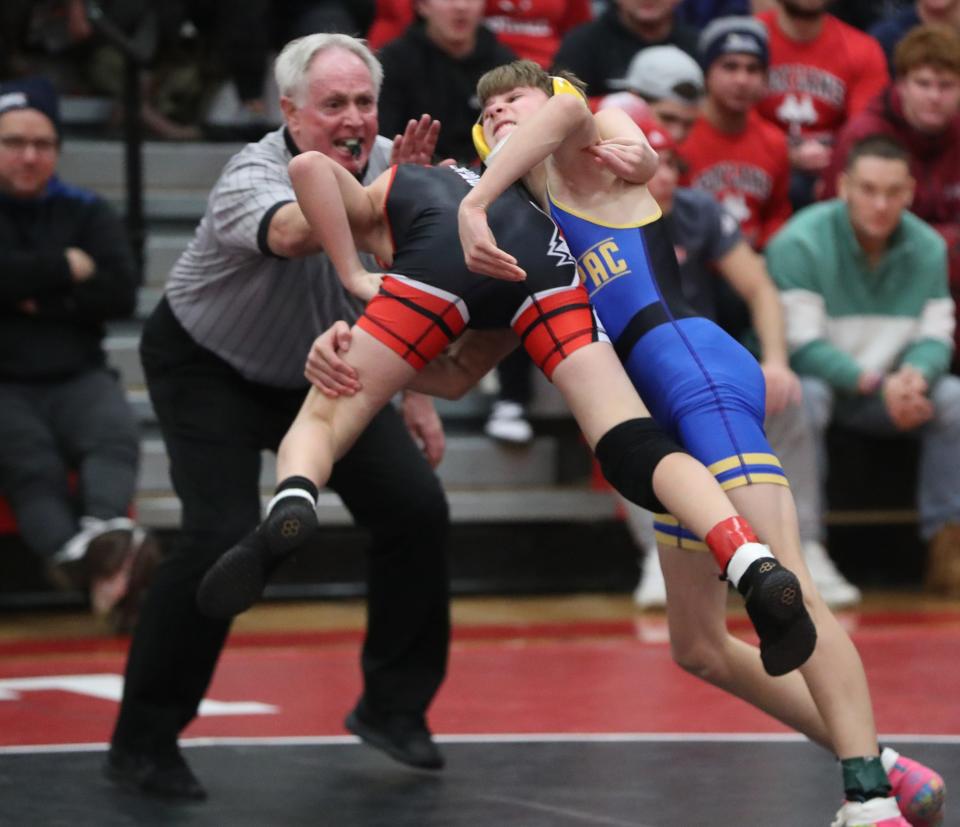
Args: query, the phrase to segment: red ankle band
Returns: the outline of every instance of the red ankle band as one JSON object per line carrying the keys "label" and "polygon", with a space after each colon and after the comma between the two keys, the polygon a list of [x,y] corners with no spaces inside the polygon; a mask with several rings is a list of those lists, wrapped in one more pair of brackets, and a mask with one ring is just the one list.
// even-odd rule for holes
{"label": "red ankle band", "polygon": [[749,523],[740,516],[733,516],[715,525],[706,536],[705,540],[715,559],[721,567],[721,571],[725,572],[732,556],[743,544],[759,542]]}

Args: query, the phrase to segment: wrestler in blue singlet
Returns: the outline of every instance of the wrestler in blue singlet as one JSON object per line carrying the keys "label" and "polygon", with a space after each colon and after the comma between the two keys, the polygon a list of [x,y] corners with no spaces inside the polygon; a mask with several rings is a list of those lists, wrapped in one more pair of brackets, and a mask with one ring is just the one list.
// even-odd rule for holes
{"label": "wrestler in blue singlet", "polygon": [[[675,253],[657,212],[640,224],[610,225],[586,216],[554,200],[548,193],[551,215],[561,229],[576,260],[592,304],[634,384],[657,423],[712,472],[725,490],[752,483],[788,484],[779,461],[774,454],[764,433],[765,382],[756,358],[712,321],[696,315],[683,299]],[[707,548],[698,538],[667,515],[658,515],[655,524],[658,542],[686,548]]]}

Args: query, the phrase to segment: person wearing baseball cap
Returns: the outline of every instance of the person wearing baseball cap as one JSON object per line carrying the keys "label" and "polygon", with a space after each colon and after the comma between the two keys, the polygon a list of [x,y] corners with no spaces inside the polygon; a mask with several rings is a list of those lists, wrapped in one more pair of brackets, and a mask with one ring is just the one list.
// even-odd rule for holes
{"label": "person wearing baseball cap", "polygon": [[644,48],[632,59],[625,77],[610,82],[611,87],[625,90],[603,98],[598,108],[614,105],[620,106],[633,116],[628,95],[637,96],[646,102],[660,124],[667,129],[674,140],[679,143],[683,141],[695,122],[704,93],[704,75],[696,60],[676,46],[670,44]]}

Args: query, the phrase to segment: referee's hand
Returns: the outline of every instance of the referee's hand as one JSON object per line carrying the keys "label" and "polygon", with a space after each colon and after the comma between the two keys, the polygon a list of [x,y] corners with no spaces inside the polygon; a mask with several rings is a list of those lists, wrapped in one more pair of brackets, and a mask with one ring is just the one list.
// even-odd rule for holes
{"label": "referee's hand", "polygon": [[402,399],[402,414],[408,430],[432,467],[436,467],[443,458],[445,450],[445,437],[442,422],[437,414],[432,397],[405,389]]}
{"label": "referee's hand", "polygon": [[394,137],[390,161],[391,166],[406,163],[424,165],[430,165],[435,151],[441,125],[439,121],[432,119],[430,115],[424,114],[418,119],[410,119],[403,133]]}
{"label": "referee's hand", "polygon": [[309,382],[324,395],[330,398],[355,395],[362,387],[357,372],[342,357],[349,349],[352,342],[352,334],[350,326],[344,321],[338,321],[316,338],[307,357],[304,373]]}

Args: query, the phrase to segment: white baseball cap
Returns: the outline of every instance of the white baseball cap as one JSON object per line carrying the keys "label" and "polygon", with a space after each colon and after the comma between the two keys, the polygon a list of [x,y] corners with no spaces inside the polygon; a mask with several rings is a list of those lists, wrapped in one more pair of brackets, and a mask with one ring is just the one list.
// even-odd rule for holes
{"label": "white baseball cap", "polygon": [[684,103],[695,103],[704,93],[704,78],[702,70],[695,59],[674,45],[660,45],[642,49],[631,60],[625,78],[607,81],[611,88],[628,90],[651,100],[672,100]]}

